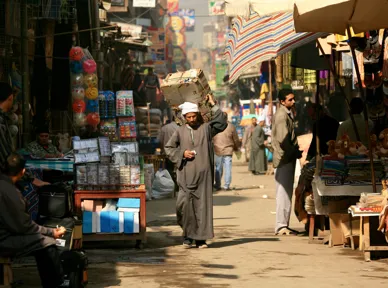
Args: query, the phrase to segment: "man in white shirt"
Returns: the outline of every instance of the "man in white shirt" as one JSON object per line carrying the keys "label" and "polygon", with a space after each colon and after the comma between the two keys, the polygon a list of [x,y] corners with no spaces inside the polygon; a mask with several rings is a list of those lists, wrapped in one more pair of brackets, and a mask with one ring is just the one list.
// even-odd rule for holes
{"label": "man in white shirt", "polygon": [[[360,137],[360,141],[368,148],[368,140],[366,132],[366,125],[363,114],[362,114],[364,106],[362,98],[353,98],[350,103],[351,112],[354,118],[358,133]],[[357,141],[356,134],[351,119],[349,118],[341,124],[338,130],[337,136],[337,140],[340,140],[343,135],[348,135],[351,141]],[[370,120],[368,120],[368,128],[370,132],[373,128],[373,122]]]}

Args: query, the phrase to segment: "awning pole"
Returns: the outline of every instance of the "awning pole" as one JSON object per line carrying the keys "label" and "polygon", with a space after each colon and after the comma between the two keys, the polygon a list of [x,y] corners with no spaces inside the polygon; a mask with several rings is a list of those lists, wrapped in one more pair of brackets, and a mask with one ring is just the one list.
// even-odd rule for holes
{"label": "awning pole", "polygon": [[[355,67],[359,87],[361,95],[363,100],[364,106],[364,116],[366,133],[368,144],[369,156],[370,160],[371,174],[372,179],[373,193],[376,193],[376,182],[374,166],[373,155],[370,136],[369,125],[369,121],[367,107],[365,99],[365,94],[363,89],[361,76],[358,65],[355,50],[353,46],[354,45],[349,45],[351,49],[352,56]],[[350,27],[348,25],[347,30],[348,34],[348,38],[350,39],[352,34],[351,33]]]}

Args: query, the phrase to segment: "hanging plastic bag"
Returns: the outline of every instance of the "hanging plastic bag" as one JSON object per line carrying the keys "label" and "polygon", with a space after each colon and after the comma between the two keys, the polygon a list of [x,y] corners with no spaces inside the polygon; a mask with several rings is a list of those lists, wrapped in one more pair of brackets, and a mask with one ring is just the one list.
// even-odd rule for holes
{"label": "hanging plastic bag", "polygon": [[174,181],[168,171],[166,169],[156,172],[155,177],[152,188],[153,197],[156,199],[162,199],[171,197],[175,187]]}

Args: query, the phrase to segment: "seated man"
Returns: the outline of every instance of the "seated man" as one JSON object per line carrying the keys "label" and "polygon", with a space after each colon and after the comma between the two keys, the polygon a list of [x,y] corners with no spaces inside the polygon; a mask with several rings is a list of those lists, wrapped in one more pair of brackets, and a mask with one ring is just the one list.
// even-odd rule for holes
{"label": "seated man", "polygon": [[62,279],[61,264],[58,251],[56,245],[55,238],[61,238],[65,233],[65,228],[61,227],[56,229],[52,229],[40,226],[31,220],[30,216],[26,211],[26,204],[19,190],[16,189],[15,183],[23,177],[25,170],[25,161],[19,154],[11,153],[6,162],[4,173],[0,175],[0,256],[5,257],[25,256],[31,254],[35,256],[43,288],[55,288],[62,284]]}
{"label": "seated man", "polygon": [[63,157],[63,153],[62,155],[53,144],[49,143],[49,131],[48,127],[39,127],[36,131],[37,136],[37,140],[29,144],[27,148],[27,151],[31,153],[33,157],[44,158],[59,158]]}

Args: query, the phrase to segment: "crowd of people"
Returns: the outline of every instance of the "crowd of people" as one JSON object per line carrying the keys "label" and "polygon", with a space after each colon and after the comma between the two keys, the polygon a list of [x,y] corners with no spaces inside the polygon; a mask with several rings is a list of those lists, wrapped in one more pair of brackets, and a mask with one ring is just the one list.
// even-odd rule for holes
{"label": "crowd of people", "polygon": [[[243,148],[249,156],[249,170],[254,175],[266,174],[267,166],[266,149],[271,146],[273,150],[273,165],[275,169],[276,195],[276,221],[274,231],[276,235],[296,235],[297,231],[289,228],[296,162],[302,157],[295,131],[295,122],[293,110],[295,105],[295,97],[291,88],[279,91],[278,98],[280,105],[272,120],[271,144],[264,132],[265,118],[261,116],[252,119],[251,126],[247,127],[241,146],[235,126],[227,121],[227,114],[222,112],[211,94],[206,96],[213,115],[212,121],[204,123],[197,104],[186,102],[179,107],[187,123],[179,126],[175,121],[170,122],[162,128],[160,138],[162,151],[167,157],[167,168],[171,174],[176,175],[176,184],[178,192],[176,205],[177,221],[183,231],[183,245],[187,248],[195,247],[204,248],[208,247],[206,241],[214,237],[213,224],[213,191],[223,189],[227,191],[231,189],[233,153]],[[61,266],[54,240],[63,236],[66,230],[62,227],[52,229],[41,226],[32,221],[21,193],[17,188],[17,183],[23,178],[29,178],[31,182],[38,186],[49,184],[26,175],[25,159],[15,152],[9,131],[7,114],[13,105],[13,95],[11,87],[6,83],[0,83],[0,256],[7,257],[30,255],[35,255],[43,287],[57,287],[62,281]],[[346,134],[355,142],[356,134],[350,119],[345,121],[340,125],[338,121],[328,115],[320,105],[316,104],[308,112],[317,124],[313,131],[314,136],[308,152],[307,160],[313,158],[317,152],[315,137],[318,133],[320,140],[320,154],[327,154],[327,141],[339,139]],[[41,127],[36,131],[37,137],[27,148],[31,154],[41,158],[55,158],[63,156],[57,148],[49,142],[49,131],[47,127]],[[351,112],[357,125],[361,142],[366,145],[368,141],[365,131],[367,127],[362,115],[364,104],[360,98],[353,98],[350,104]],[[158,89],[153,74],[149,74],[143,84],[150,89]],[[220,182],[224,174],[224,186]],[[367,129],[372,129],[372,122]]]}
{"label": "crowd of people", "polygon": [[[213,187],[217,191],[222,189],[226,191],[231,190],[233,153],[243,148],[249,160],[249,170],[254,175],[261,175],[266,173],[268,166],[267,162],[266,149],[270,149],[273,153],[272,165],[275,170],[276,196],[276,220],[274,231],[276,235],[295,235],[299,233],[289,227],[292,208],[292,201],[296,164],[298,160],[302,158],[302,152],[299,147],[295,124],[295,96],[292,89],[281,89],[278,94],[278,100],[280,104],[272,120],[270,144],[268,137],[264,131],[265,119],[262,115],[252,118],[251,125],[246,128],[241,146],[235,127],[227,121],[227,114],[222,112],[211,95],[207,96],[214,114],[213,120],[207,123],[203,123],[197,104],[185,103],[180,107],[187,124],[180,126],[170,123],[162,129],[161,145],[170,166],[170,170],[176,172],[178,189],[177,208],[178,223],[182,227],[184,236],[184,246],[188,248],[192,247],[195,241],[197,247],[202,248],[207,247],[206,241],[213,237],[212,201]],[[313,138],[307,156],[307,161],[316,156],[317,150],[315,138],[318,133],[321,140],[319,150],[322,156],[328,153],[327,141],[338,139],[347,134],[352,141],[357,141],[351,118],[340,123],[328,114],[320,104],[312,104],[306,112],[315,124],[313,130]],[[353,98],[350,103],[350,111],[356,122],[361,142],[367,144],[366,132],[366,125],[362,115],[364,104],[360,98]],[[221,184],[221,179],[224,174],[224,185]],[[370,121],[368,129],[373,129]]]}

